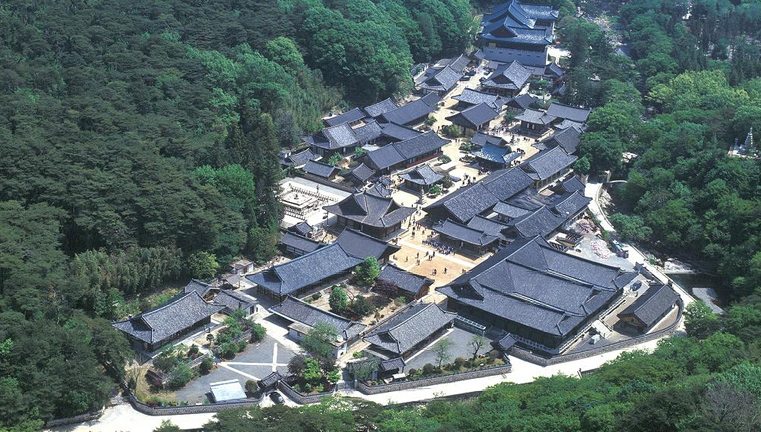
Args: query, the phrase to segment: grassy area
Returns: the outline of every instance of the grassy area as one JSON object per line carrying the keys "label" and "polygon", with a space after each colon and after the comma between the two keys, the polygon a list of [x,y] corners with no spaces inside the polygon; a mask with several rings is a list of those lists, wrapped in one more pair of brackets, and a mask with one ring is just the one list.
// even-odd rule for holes
{"label": "grassy area", "polygon": [[165,288],[141,297],[139,296],[131,299],[125,300],[117,306],[117,315],[120,317],[126,317],[130,315],[134,315],[146,310],[165,304],[175,296],[180,293],[181,289],[176,287],[169,288]]}

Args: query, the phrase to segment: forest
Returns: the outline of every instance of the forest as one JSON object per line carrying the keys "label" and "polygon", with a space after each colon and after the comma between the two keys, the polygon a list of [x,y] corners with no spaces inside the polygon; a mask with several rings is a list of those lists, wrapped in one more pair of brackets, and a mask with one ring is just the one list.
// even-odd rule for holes
{"label": "forest", "polygon": [[322,116],[335,107],[373,103],[388,96],[403,97],[410,91],[413,64],[461,52],[470,40],[474,24],[469,3],[464,0],[345,0],[319,1],[157,0],[146,2],[111,0],[7,0],[0,5],[0,430],[39,429],[45,420],[76,415],[103,406],[131,353],[123,336],[113,330],[109,322],[152,305],[149,295],[157,288],[186,281],[190,277],[211,277],[239,255],[265,263],[275,252],[281,210],[274,196],[281,175],[279,149],[297,144],[300,136],[320,129]]}
{"label": "forest", "polygon": [[[241,254],[262,262],[273,256],[280,210],[274,195],[280,176],[278,150],[296,144],[300,135],[316,131],[326,111],[405,95],[411,90],[410,70],[414,64],[461,52],[469,44],[475,24],[471,8],[487,7],[462,0],[253,0],[157,0],[146,2],[107,0],[6,0],[0,10],[0,431],[39,430],[45,420],[79,414],[103,406],[131,355],[125,339],[111,328],[109,321],[123,316],[125,303],[160,286],[190,277],[211,275]],[[623,5],[607,2],[632,56],[619,55],[596,24],[573,17],[573,4],[562,0],[558,36],[572,53],[566,102],[595,107],[580,149],[594,174],[607,170],[628,182],[617,195],[613,221],[624,239],[699,263],[727,281],[724,295],[734,303],[721,319],[698,305],[688,311],[688,337],[667,339],[652,355],[629,353],[583,379],[559,376],[523,385],[500,384],[472,400],[387,409],[361,401],[327,401],[319,406],[224,412],[209,431],[250,430],[252,423],[265,430],[494,431],[758,431],[761,390],[761,253],[759,247],[759,160],[727,157],[727,149],[750,130],[761,131],[760,5],[750,0],[632,0]],[[630,165],[620,161],[624,150],[639,155]]]}

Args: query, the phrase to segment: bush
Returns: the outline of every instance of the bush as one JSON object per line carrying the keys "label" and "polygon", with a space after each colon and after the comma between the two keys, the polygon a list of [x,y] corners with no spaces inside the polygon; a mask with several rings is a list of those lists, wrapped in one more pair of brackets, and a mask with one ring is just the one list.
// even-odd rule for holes
{"label": "bush", "polygon": [[443,155],[438,158],[438,160],[441,162],[445,164],[451,162],[451,158],[449,156]]}
{"label": "bush", "polygon": [[319,300],[321,297],[321,293],[319,292],[315,292],[311,297],[313,301]]}
{"label": "bush", "polygon": [[181,363],[176,366],[170,373],[170,377],[166,384],[173,389],[177,389],[182,387],[188,383],[193,377],[193,372],[187,364]]}
{"label": "bush", "polygon": [[212,369],[214,365],[212,358],[208,357],[207,357],[202,360],[199,367],[199,370],[202,375],[207,375]]}
{"label": "bush", "polygon": [[340,286],[335,286],[332,291],[329,298],[329,303],[331,311],[335,313],[340,314],[344,312],[348,306],[349,300],[348,296],[344,288]]}
{"label": "bush", "polygon": [[309,383],[305,383],[303,387],[304,393],[311,393],[313,388],[311,384]]}
{"label": "bush", "polygon": [[464,365],[465,361],[465,359],[461,357],[457,357],[454,361],[452,365],[453,365],[454,369],[459,369]]}
{"label": "bush", "polygon": [[190,359],[191,358],[197,354],[199,353],[199,349],[197,345],[193,344],[192,344],[189,349],[187,353],[187,355]]}
{"label": "bush", "polygon": [[258,390],[258,386],[256,381],[252,380],[247,380],[245,384],[245,389],[247,393],[252,394],[257,392]]}
{"label": "bush", "polygon": [[423,375],[426,376],[431,375],[435,370],[435,366],[429,363],[428,363],[423,366]]}
{"label": "bush", "polygon": [[234,358],[237,352],[238,348],[237,344],[233,342],[225,342],[219,346],[219,351],[221,356],[226,359],[230,359]]}
{"label": "bush", "polygon": [[154,358],[153,363],[154,368],[164,373],[168,373],[176,367],[179,361],[173,350],[168,350],[161,353],[156,357]]}
{"label": "bush", "polygon": [[352,356],[354,357],[352,358],[363,358],[364,356],[364,354],[360,351],[356,351],[358,352],[354,352]]}
{"label": "bush", "polygon": [[243,340],[242,340],[237,343],[238,352],[243,352],[246,348],[248,344],[247,341]]}
{"label": "bush", "polygon": [[409,377],[413,377],[419,372],[416,369],[412,368],[408,370],[407,374]]}
{"label": "bush", "polygon": [[265,338],[266,334],[266,328],[259,324],[253,324],[251,328],[251,336],[250,341],[253,343],[259,343]]}
{"label": "bush", "polygon": [[351,310],[359,316],[366,316],[372,312],[372,306],[367,300],[364,296],[357,296],[354,300],[351,305]]}

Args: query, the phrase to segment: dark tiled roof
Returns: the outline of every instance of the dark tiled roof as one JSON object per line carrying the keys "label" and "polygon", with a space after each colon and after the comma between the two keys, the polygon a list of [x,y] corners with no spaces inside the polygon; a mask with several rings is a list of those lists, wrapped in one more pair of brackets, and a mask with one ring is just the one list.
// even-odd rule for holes
{"label": "dark tiled roof", "polygon": [[586,208],[591,201],[591,198],[586,197],[583,192],[579,191],[572,192],[560,195],[555,201],[553,205],[553,210],[558,214],[562,216],[566,219]]}
{"label": "dark tiled roof", "polygon": [[285,263],[277,265],[261,272],[246,277],[260,287],[278,295],[286,295],[312,285],[323,280],[330,278],[353,268],[363,260],[349,254],[336,242],[327,246],[301,256]]}
{"label": "dark tiled roof", "polygon": [[389,98],[386,99],[364,108],[365,113],[369,116],[374,118],[379,116],[385,113],[394,110],[399,106]]}
{"label": "dark tiled roof", "polygon": [[343,230],[336,241],[349,255],[362,259],[372,256],[378,259],[387,257],[396,252],[401,248],[399,247],[377,239],[367,234],[348,228]]}
{"label": "dark tiled roof", "polygon": [[353,221],[370,226],[383,228],[395,225],[411,216],[416,210],[412,208],[399,206],[392,198],[383,198],[364,193],[357,193],[348,197],[336,204],[323,207],[327,212],[341,216]]}
{"label": "dark tiled roof", "polygon": [[255,299],[238,292],[230,290],[222,290],[213,300],[214,305],[225,307],[232,311],[243,309],[244,310],[248,310],[257,303]]}
{"label": "dark tiled roof", "polygon": [[326,164],[314,161],[308,161],[303,168],[304,172],[325,178],[329,178],[336,174],[340,170],[336,167]]}
{"label": "dark tiled roof", "polygon": [[549,178],[556,174],[568,169],[578,158],[570,155],[560,147],[553,147],[553,148],[537,153],[525,161],[520,165],[523,170],[527,172],[530,176],[536,180],[544,180]]}
{"label": "dark tiled roof", "polygon": [[582,123],[576,122],[566,119],[561,122],[554,125],[555,128],[559,130],[563,130],[571,128],[575,129],[579,132],[584,132],[586,126]]}
{"label": "dark tiled roof", "polygon": [[476,129],[496,118],[499,114],[485,103],[481,103],[466,109],[452,116],[446,117],[446,119],[457,125],[472,129]]}
{"label": "dark tiled roof", "polygon": [[547,109],[547,114],[557,118],[565,119],[580,123],[585,123],[592,109],[584,108],[574,107],[553,102]]}
{"label": "dark tiled roof", "polygon": [[560,146],[569,154],[575,153],[581,140],[581,133],[575,128],[571,127],[555,133],[549,138],[545,142],[546,147],[549,148],[553,146]]}
{"label": "dark tiled roof", "polygon": [[310,136],[304,137],[304,141],[310,145],[330,150],[333,150],[356,145],[358,142],[357,136],[351,127],[348,124],[345,123],[325,128],[320,133]]}
{"label": "dark tiled roof", "polygon": [[387,372],[395,370],[401,370],[407,365],[403,358],[399,357],[381,361],[378,365],[379,371],[383,372]]}
{"label": "dark tiled roof", "polygon": [[472,307],[548,334],[564,336],[589,317],[598,313],[627,285],[635,278],[636,273],[623,271],[619,268],[587,260],[555,250],[542,238],[534,237],[515,241],[447,286],[437,289],[443,294]]}
{"label": "dark tiled roof", "polygon": [[434,231],[450,238],[464,242],[468,244],[480,247],[487,246],[492,244],[499,239],[497,236],[490,235],[480,231],[447,219],[443,222],[432,227]]}
{"label": "dark tiled roof", "polygon": [[392,123],[388,123],[381,125],[381,134],[395,141],[401,141],[412,138],[421,134],[422,133],[413,129]]}
{"label": "dark tiled roof", "polygon": [[391,196],[393,191],[381,182],[377,182],[365,192],[369,195],[377,196],[378,197],[387,198]]}
{"label": "dark tiled roof", "polygon": [[282,264],[277,265],[258,273],[247,276],[248,280],[269,291],[282,296],[292,293],[321,281],[335,276],[353,268],[369,256],[373,256],[379,259],[395,252],[400,248],[350,229],[344,229],[335,242],[326,246]]}
{"label": "dark tiled roof", "polygon": [[389,264],[383,268],[378,278],[378,280],[387,282],[392,284],[401,290],[412,295],[416,295],[424,285],[434,283],[431,279],[421,276],[413,274],[395,266]]}
{"label": "dark tiled roof", "polygon": [[512,0],[494,7],[491,13],[485,14],[482,20],[483,31],[479,37],[485,41],[508,41],[524,45],[549,45],[552,41],[552,27],[547,25],[541,25],[536,21],[551,22],[558,19],[558,11],[547,5],[522,4],[516,0]]}
{"label": "dark tiled roof", "polygon": [[512,336],[513,335],[509,333],[506,335],[497,342],[497,346],[500,350],[505,351],[511,348],[516,342],[515,338]]}
{"label": "dark tiled roof", "polygon": [[419,303],[396,315],[384,323],[363,339],[367,342],[395,354],[402,355],[431,336],[435,332],[451,323],[457,314],[442,311],[436,304]]}
{"label": "dark tiled roof", "polygon": [[516,60],[508,64],[501,64],[482,84],[484,88],[494,88],[517,91],[522,89],[528,81],[532,72]]}
{"label": "dark tiled roof", "polygon": [[327,323],[334,327],[342,336],[346,340],[350,339],[358,335],[365,329],[365,325],[350,320],[306,303],[291,296],[287,296],[281,303],[270,308],[271,312],[284,317],[292,321],[301,323],[310,327],[314,327],[319,323]]}
{"label": "dark tiled roof", "polygon": [[427,153],[436,151],[449,142],[432,131],[427,132],[399,142],[393,143],[381,148],[368,153],[367,157],[372,164],[379,169],[384,169],[392,167],[409,159],[413,159]]}
{"label": "dark tiled roof", "polygon": [[547,207],[543,206],[538,209],[517,218],[509,221],[508,224],[519,237],[532,237],[537,235],[546,236],[560,227],[565,222],[566,218],[560,216],[550,211]]}
{"label": "dark tiled roof", "polygon": [[333,117],[324,119],[325,124],[329,126],[336,126],[342,124],[348,123],[352,123],[360,120],[365,117],[364,113],[358,108],[354,108],[354,109]]}
{"label": "dark tiled roof", "polygon": [[306,253],[314,251],[321,247],[321,243],[307,238],[303,236],[295,234],[291,232],[285,232],[281,239],[280,243],[286,246],[288,246]]}
{"label": "dark tiled roof", "polygon": [[291,165],[295,167],[300,167],[304,165],[309,161],[316,161],[322,158],[318,155],[314,154],[310,149],[306,149],[300,152],[292,154],[287,158]]}
{"label": "dark tiled roof", "polygon": [[381,115],[386,121],[402,125],[410,124],[426,117],[427,115],[436,110],[439,99],[435,94],[431,93],[419,99],[402,106],[394,110],[387,112]]}
{"label": "dark tiled roof", "polygon": [[504,238],[503,232],[508,226],[504,224],[497,221],[493,220],[480,216],[475,216],[469,221],[467,225],[469,228],[474,229],[489,235],[501,238]]}
{"label": "dark tiled roof", "polygon": [[264,388],[268,388],[274,386],[279,381],[283,379],[283,376],[277,372],[273,372],[261,379],[258,383],[260,387]]}
{"label": "dark tiled roof", "polygon": [[383,135],[383,131],[381,127],[377,122],[373,120],[374,121],[367,121],[364,125],[354,129],[355,134],[359,143],[363,145],[371,141],[375,140],[379,138]]}
{"label": "dark tiled roof", "polygon": [[534,103],[538,102],[538,99],[527,93],[522,94],[512,98],[508,101],[506,103],[508,106],[519,109],[524,110],[530,107]]}
{"label": "dark tiled roof", "polygon": [[541,111],[530,109],[525,109],[524,112],[515,117],[516,120],[523,121],[528,123],[535,124],[547,125],[552,123],[556,118],[547,114],[547,113]]}
{"label": "dark tiled roof", "polygon": [[556,63],[552,62],[546,66],[545,71],[545,76],[547,76],[557,78],[562,77],[565,73],[565,71],[559,66]]}
{"label": "dark tiled roof", "polygon": [[424,209],[426,212],[437,209],[444,208],[451,217],[460,222],[467,222],[474,216],[491,208],[500,201],[507,199],[530,186],[534,181],[518,167],[496,171],[480,181],[470,186],[461,188],[436,202]]}
{"label": "dark tiled roof", "polygon": [[563,191],[571,193],[574,192],[579,191],[583,193],[585,190],[585,186],[578,177],[573,176],[563,181],[561,185],[563,189]]}
{"label": "dark tiled roof", "polygon": [[452,98],[466,104],[473,105],[477,105],[481,103],[485,103],[491,108],[495,110],[500,110],[504,104],[504,100],[499,96],[493,94],[480,92],[472,89],[467,88],[462,91],[462,93]]}
{"label": "dark tiled roof", "polygon": [[152,344],[164,341],[176,334],[189,328],[201,321],[220,311],[223,307],[207,304],[195,290],[177,296],[164,305],[142,313],[125,321],[113,322],[113,326],[139,340]]}
{"label": "dark tiled roof", "polygon": [[462,54],[456,58],[451,59],[448,65],[448,67],[452,68],[456,73],[462,74],[470,62],[469,58],[463,54]]}
{"label": "dark tiled roof", "polygon": [[427,164],[422,164],[409,172],[399,176],[403,179],[417,184],[427,186],[432,185],[444,178],[442,174],[437,173]]}
{"label": "dark tiled roof", "polygon": [[304,237],[310,234],[314,229],[308,222],[302,221],[290,227],[288,230],[296,233]]}
{"label": "dark tiled roof", "polygon": [[509,165],[509,163],[519,158],[521,154],[517,152],[513,152],[507,147],[503,147],[488,143],[478,150],[473,150],[471,153],[477,158],[504,165]]}
{"label": "dark tiled roof", "polygon": [[369,167],[363,163],[362,163],[350,171],[351,175],[355,178],[361,182],[365,182],[376,173]]}
{"label": "dark tiled roof", "polygon": [[472,138],[471,137],[471,142],[474,144],[482,147],[488,144],[497,146],[504,147],[508,144],[503,138],[486,134],[481,132],[476,132]]}
{"label": "dark tiled roof", "polygon": [[184,288],[184,293],[196,292],[202,297],[204,297],[208,291],[214,287],[211,285],[196,279],[192,279]]}
{"label": "dark tiled roof", "polygon": [[630,305],[623,311],[618,314],[619,317],[624,316],[633,316],[645,325],[645,327],[649,327],[656,323],[667,311],[671,309],[676,302],[679,296],[671,287],[667,285],[660,284],[655,286],[651,286]]}
{"label": "dark tiled roof", "polygon": [[462,74],[462,72],[458,72],[448,66],[437,71],[429,78],[424,81],[420,86],[420,88],[439,92],[447,92],[453,88],[454,88]]}

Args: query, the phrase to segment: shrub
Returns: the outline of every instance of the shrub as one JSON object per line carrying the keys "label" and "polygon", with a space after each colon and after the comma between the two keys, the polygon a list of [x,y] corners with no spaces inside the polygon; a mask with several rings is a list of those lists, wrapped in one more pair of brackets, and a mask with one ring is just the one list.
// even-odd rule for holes
{"label": "shrub", "polygon": [[451,158],[449,156],[443,155],[438,158],[438,160],[441,162],[445,164],[451,162]]}
{"label": "shrub", "polygon": [[245,384],[245,389],[247,393],[252,394],[257,392],[258,388],[256,381],[252,380],[247,380]]}
{"label": "shrub", "polygon": [[324,385],[320,384],[319,383],[316,387],[315,385],[315,390],[317,393],[321,393],[325,391]]}
{"label": "shrub", "polygon": [[434,372],[435,368],[431,363],[428,363],[424,365],[422,370],[424,376],[430,375]]}
{"label": "shrub", "polygon": [[372,312],[372,307],[371,305],[364,296],[357,296],[354,300],[351,305],[351,310],[356,314],[360,316],[366,316]]}
{"label": "shrub", "polygon": [[364,356],[364,354],[360,351],[356,351],[358,352],[354,352],[352,356],[354,357],[352,358],[363,358]]}
{"label": "shrub", "polygon": [[303,387],[304,391],[304,393],[311,393],[313,388],[311,384],[309,383],[305,383]]}
{"label": "shrub", "polygon": [[287,368],[289,373],[293,375],[300,376],[303,372],[306,366],[305,361],[305,357],[302,355],[297,355],[292,357],[288,364]]}
{"label": "shrub", "polygon": [[459,369],[464,365],[465,361],[465,359],[461,357],[457,357],[454,361],[452,365],[453,365],[454,369]]}
{"label": "shrub", "polygon": [[248,344],[247,341],[243,340],[242,340],[237,343],[238,352],[243,352],[246,348]]}
{"label": "shrub", "polygon": [[407,374],[409,377],[413,377],[419,372],[416,369],[412,368],[408,370]]}
{"label": "shrub", "polygon": [[166,384],[173,389],[177,389],[182,387],[188,383],[193,377],[193,372],[187,364],[181,363],[176,366],[170,373],[170,377]]}
{"label": "shrub", "polygon": [[214,365],[212,358],[208,357],[207,357],[202,360],[199,367],[199,370],[202,375],[207,375],[212,369]]}
{"label": "shrub", "polygon": [[238,349],[237,343],[231,342],[225,342],[219,346],[219,351],[221,356],[226,359],[233,359]]}
{"label": "shrub", "polygon": [[319,300],[321,297],[321,293],[319,292],[315,292],[311,297],[313,301]]}
{"label": "shrub", "polygon": [[179,360],[172,349],[170,349],[159,354],[153,361],[153,366],[158,370],[164,373],[170,372],[179,362]]}
{"label": "shrub", "polygon": [[199,353],[199,349],[197,345],[193,344],[192,344],[189,349],[187,353],[187,356],[192,358],[194,356]]}
{"label": "shrub", "polygon": [[265,338],[266,334],[266,328],[260,324],[253,324],[251,328],[251,336],[250,341],[253,343],[259,343]]}

